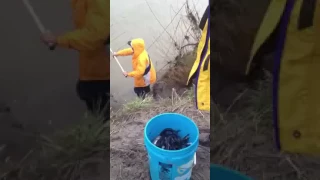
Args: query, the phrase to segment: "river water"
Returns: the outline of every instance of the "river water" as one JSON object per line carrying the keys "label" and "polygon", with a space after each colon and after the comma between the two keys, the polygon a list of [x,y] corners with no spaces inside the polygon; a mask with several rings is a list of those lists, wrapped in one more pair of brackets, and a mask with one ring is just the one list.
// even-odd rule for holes
{"label": "river water", "polygon": [[[167,66],[168,61],[172,61],[177,54],[177,51],[172,40],[172,38],[176,41],[179,46],[189,43],[184,38],[184,36],[192,34],[190,28],[190,24],[186,16],[186,1],[184,0],[111,0],[111,48],[115,51],[128,47],[127,42],[134,38],[144,38],[148,52],[154,64],[157,72]],[[111,93],[112,95],[111,106],[116,107],[125,102],[132,100],[136,96],[133,91],[133,78],[126,78],[122,75],[121,70],[115,60],[111,58]],[[201,17],[208,3],[208,0],[188,0],[189,7],[194,12],[198,13]],[[126,57],[118,57],[119,60],[124,69],[128,72],[132,70],[131,63],[131,56]],[[195,40],[190,38],[189,42],[195,42]]]}

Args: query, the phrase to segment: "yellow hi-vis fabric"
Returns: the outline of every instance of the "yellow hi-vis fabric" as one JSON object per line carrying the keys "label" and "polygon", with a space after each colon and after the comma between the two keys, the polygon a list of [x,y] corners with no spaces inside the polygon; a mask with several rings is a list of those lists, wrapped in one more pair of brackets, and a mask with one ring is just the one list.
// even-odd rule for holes
{"label": "yellow hi-vis fabric", "polygon": [[105,0],[72,0],[72,9],[73,19],[75,26],[75,30],[67,33],[59,37],[57,44],[62,47],[74,49],[79,52],[79,80],[109,80],[110,74],[110,58],[105,46],[105,42],[109,36],[110,28],[110,5],[109,1]]}
{"label": "yellow hi-vis fabric", "polygon": [[[210,111],[210,32],[208,32],[209,28],[209,24],[208,26],[209,21],[207,19],[204,29],[203,29],[201,38],[198,45],[196,59],[190,72],[187,84],[189,84],[190,79],[193,77],[197,78],[196,79],[195,95],[196,97],[196,105],[199,110],[203,110]],[[200,56],[204,53],[203,57]]]}
{"label": "yellow hi-vis fabric", "polygon": [[[145,87],[156,82],[156,71],[154,66],[146,50],[145,49],[145,43],[143,39],[137,38],[139,39],[132,39],[131,44],[132,48],[128,48],[118,51],[117,54],[119,56],[125,56],[132,55],[132,65],[133,71],[128,73],[128,76],[134,78],[134,87]],[[144,73],[145,71],[149,65],[151,65],[150,71],[145,76]]]}
{"label": "yellow hi-vis fabric", "polygon": [[[262,44],[276,27],[277,23],[280,22],[280,26],[277,50],[275,57],[275,68],[273,88],[274,123],[275,127],[277,145],[284,151],[299,153],[320,154],[320,84],[317,80],[320,74],[320,1],[315,1],[315,10],[312,9],[312,1],[296,0],[272,0],[266,13],[265,17],[257,34],[256,39],[251,54],[251,59]],[[301,23],[305,23],[311,20],[311,25],[301,28]]]}
{"label": "yellow hi-vis fabric", "polygon": [[[291,12],[290,19],[286,33],[286,38],[282,54],[279,78],[278,103],[278,123],[279,127],[280,143],[282,150],[300,153],[320,154],[320,84],[318,79],[320,76],[320,1],[316,1],[315,10],[308,9],[304,11],[306,13],[310,16],[311,12],[311,22],[313,16],[313,21],[312,25],[304,28],[299,28],[300,19],[304,16],[301,12],[303,12],[303,3],[309,3],[304,5],[309,6],[311,1],[295,0],[293,8]],[[304,22],[310,20],[310,19],[303,19]]]}

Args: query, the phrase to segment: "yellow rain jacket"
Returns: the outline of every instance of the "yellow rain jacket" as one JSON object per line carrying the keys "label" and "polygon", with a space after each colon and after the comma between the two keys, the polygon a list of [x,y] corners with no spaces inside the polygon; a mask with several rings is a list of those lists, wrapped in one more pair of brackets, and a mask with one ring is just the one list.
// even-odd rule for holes
{"label": "yellow rain jacket", "polygon": [[[145,87],[156,82],[156,72],[153,64],[146,50],[145,49],[145,44],[143,39],[137,38],[139,39],[132,39],[131,44],[132,48],[129,48],[118,51],[117,54],[119,56],[125,56],[132,55],[132,65],[133,71],[128,73],[128,76],[134,78],[134,87]],[[148,70],[146,69],[151,68]]]}
{"label": "yellow rain jacket", "polygon": [[203,29],[201,38],[198,45],[196,59],[192,68],[190,72],[187,84],[189,84],[192,77],[195,77],[196,86],[195,89],[196,107],[201,110],[211,111],[210,110],[210,30],[209,23],[208,18]]}
{"label": "yellow rain jacket", "polygon": [[[280,22],[279,39],[275,61],[273,101],[274,123],[275,125],[276,139],[278,147],[285,151],[300,153],[320,154],[320,84],[318,80],[320,76],[320,5],[320,1],[290,0],[272,0],[267,12],[256,37],[256,45],[260,44],[271,32],[275,28],[277,23]],[[255,51],[256,47],[252,49]]]}
{"label": "yellow rain jacket", "polygon": [[76,30],[65,34],[59,37],[57,42],[58,46],[74,49],[79,51],[79,80],[109,80],[110,74],[110,58],[108,54],[105,43],[109,36],[110,28],[110,5],[109,1],[105,0],[72,0],[73,19],[75,26]]}

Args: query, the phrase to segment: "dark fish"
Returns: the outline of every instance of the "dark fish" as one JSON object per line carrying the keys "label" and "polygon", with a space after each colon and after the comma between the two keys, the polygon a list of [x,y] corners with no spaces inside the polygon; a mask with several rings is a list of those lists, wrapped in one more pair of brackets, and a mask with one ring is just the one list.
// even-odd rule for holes
{"label": "dark fish", "polygon": [[190,146],[191,143],[189,141],[189,134],[182,138],[178,135],[179,131],[180,130],[174,130],[170,128],[165,128],[160,134],[160,135],[155,138],[153,142],[157,147],[167,150],[179,150],[187,147]]}

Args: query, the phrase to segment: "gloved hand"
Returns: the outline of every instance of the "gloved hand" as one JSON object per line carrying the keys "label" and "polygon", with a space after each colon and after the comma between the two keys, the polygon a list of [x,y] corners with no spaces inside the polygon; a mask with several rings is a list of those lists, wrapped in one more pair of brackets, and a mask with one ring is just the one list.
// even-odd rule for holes
{"label": "gloved hand", "polygon": [[40,36],[40,38],[44,44],[48,46],[51,50],[55,49],[55,47],[57,43],[57,37],[55,35],[48,31],[49,32],[42,33]]}
{"label": "gloved hand", "polygon": [[124,70],[123,75],[126,77],[128,77],[128,73],[125,71]]}

